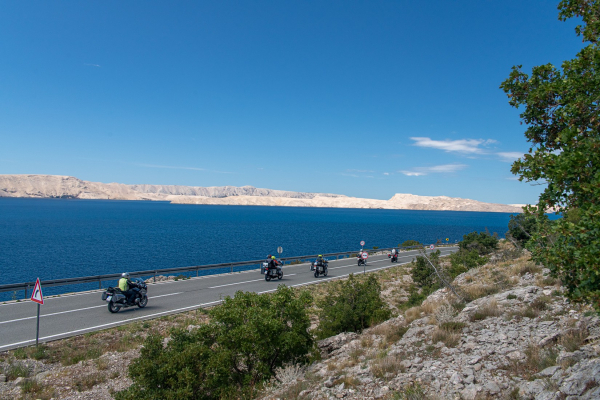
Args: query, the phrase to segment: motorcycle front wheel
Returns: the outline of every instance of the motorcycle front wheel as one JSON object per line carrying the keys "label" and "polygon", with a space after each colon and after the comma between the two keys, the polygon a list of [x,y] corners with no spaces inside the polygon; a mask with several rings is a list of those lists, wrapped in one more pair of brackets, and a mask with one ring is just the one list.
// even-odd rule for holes
{"label": "motorcycle front wheel", "polygon": [[148,302],[148,298],[145,294],[140,300],[138,304],[139,309],[140,308],[144,308],[147,304]]}
{"label": "motorcycle front wheel", "polygon": [[283,276],[283,272],[282,272],[278,274],[278,280],[281,280]]}
{"label": "motorcycle front wheel", "polygon": [[327,268],[325,268],[323,274],[325,276],[329,275],[328,274],[328,272]]}
{"label": "motorcycle front wheel", "polygon": [[271,280],[271,278],[269,274],[268,273],[265,275],[265,279],[267,282]]}
{"label": "motorcycle front wheel", "polygon": [[108,308],[109,312],[113,313],[117,313],[119,312],[121,307],[117,305],[112,301],[111,300],[108,304]]}
{"label": "motorcycle front wheel", "polygon": [[319,274],[319,272],[315,270],[314,275],[315,278],[318,278]]}

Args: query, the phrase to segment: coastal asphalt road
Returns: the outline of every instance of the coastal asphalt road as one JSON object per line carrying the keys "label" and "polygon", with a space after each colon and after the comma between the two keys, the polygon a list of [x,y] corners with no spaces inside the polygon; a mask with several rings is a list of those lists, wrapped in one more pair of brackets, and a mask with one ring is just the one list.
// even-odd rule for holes
{"label": "coastal asphalt road", "polygon": [[[355,257],[329,261],[329,273],[327,277],[314,278],[308,263],[283,266],[284,276],[282,280],[272,280],[267,283],[258,270],[247,271],[239,273],[207,276],[185,280],[162,282],[148,285],[149,304],[144,308],[133,307],[122,309],[118,314],[111,314],[107,308],[107,303],[101,300],[101,290],[44,298],[45,304],[41,307],[39,341],[44,342],[100,330],[138,321],[210,306],[217,304],[226,296],[232,296],[239,290],[263,293],[274,291],[280,283],[293,287],[316,283],[363,272],[363,267],[358,267]],[[37,307],[36,303],[27,300],[19,302],[11,302],[0,305],[0,351],[35,344]],[[417,255],[417,251],[400,252],[398,263],[391,263],[387,255],[369,256],[365,270],[368,272],[408,263]],[[440,247],[441,255],[447,255],[458,250],[458,247]]]}

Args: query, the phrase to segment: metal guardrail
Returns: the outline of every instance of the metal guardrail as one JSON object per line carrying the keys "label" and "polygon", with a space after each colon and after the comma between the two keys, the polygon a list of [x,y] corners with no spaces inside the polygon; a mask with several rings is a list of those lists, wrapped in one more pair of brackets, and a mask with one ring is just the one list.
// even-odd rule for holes
{"label": "metal guardrail", "polygon": [[[199,276],[199,271],[204,270],[230,268],[230,273],[234,273],[234,267],[239,266],[258,265],[258,269],[265,259],[197,266],[180,267],[130,272],[130,275],[134,277],[143,277],[141,276],[153,277],[156,282],[156,276],[163,274],[170,274],[178,272],[196,272],[196,276]],[[121,273],[49,280],[39,282],[44,287],[51,287],[98,282],[100,290],[102,288],[102,282],[104,281],[117,279],[121,277]],[[30,282],[7,284],[0,285],[0,292],[15,292],[23,290],[25,299],[27,299],[29,290],[35,286],[35,282]],[[380,248],[372,249],[363,249],[367,252],[373,252],[390,251],[395,248],[401,251],[406,250],[421,249],[425,246],[409,246],[405,247]],[[306,262],[309,259],[315,258],[320,254],[278,258],[281,262],[292,261]],[[334,253],[319,253],[325,258],[331,258],[335,257],[336,259],[358,253],[358,250]],[[449,245],[442,244],[435,247],[452,247],[456,244]]]}

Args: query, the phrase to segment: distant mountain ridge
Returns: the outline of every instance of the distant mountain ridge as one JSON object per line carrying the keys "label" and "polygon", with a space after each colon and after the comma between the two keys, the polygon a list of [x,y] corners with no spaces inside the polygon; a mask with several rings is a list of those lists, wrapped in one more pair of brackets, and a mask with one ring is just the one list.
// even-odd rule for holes
{"label": "distant mountain ridge", "polygon": [[105,183],[84,181],[70,176],[46,175],[0,175],[0,197],[72,198],[81,199],[143,200],[164,201],[181,204],[248,205],[305,207],[356,208],[466,211],[501,212],[522,213],[522,207],[500,204],[479,202],[474,200],[441,196],[422,196],[398,193],[388,200],[382,200],[350,197],[343,195],[320,193],[308,193],[257,188],[250,186],[236,187],[232,186],[212,187],[199,187],[172,185],[153,185],[145,184],[129,185],[117,183]]}

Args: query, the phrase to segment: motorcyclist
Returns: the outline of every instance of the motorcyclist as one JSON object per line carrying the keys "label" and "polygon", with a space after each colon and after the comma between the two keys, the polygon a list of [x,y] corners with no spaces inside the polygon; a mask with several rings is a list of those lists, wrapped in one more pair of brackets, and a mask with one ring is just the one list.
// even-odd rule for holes
{"label": "motorcyclist", "polygon": [[134,282],[130,278],[130,274],[124,271],[118,285],[120,290],[126,297],[127,303],[131,304],[134,296],[139,290]]}
{"label": "motorcyclist", "polygon": [[276,268],[278,271],[281,270],[280,264],[281,263],[277,261],[275,256],[271,256],[271,260],[269,262],[269,269],[274,268]]}

